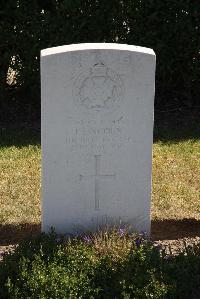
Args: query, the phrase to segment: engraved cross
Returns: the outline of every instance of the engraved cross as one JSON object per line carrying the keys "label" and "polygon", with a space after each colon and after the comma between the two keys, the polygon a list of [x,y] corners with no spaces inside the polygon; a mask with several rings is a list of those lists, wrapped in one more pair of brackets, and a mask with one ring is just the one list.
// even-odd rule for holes
{"label": "engraved cross", "polygon": [[80,180],[90,178],[94,178],[94,185],[95,203],[95,210],[99,210],[99,201],[100,195],[99,197],[100,189],[100,179],[103,178],[115,178],[115,174],[101,174],[100,169],[100,163],[101,155],[96,155],[94,156],[95,162],[95,174],[93,175],[80,175]]}

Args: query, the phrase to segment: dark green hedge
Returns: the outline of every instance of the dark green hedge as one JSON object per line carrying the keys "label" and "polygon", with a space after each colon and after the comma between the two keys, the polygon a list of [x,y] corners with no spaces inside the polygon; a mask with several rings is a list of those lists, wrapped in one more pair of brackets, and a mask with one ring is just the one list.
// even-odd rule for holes
{"label": "dark green hedge", "polygon": [[[1,112],[8,103],[27,113],[40,110],[39,57],[41,49],[65,44],[85,42],[113,42],[133,44],[153,48],[157,56],[156,105],[185,105],[196,106],[199,93],[200,64],[199,60],[200,40],[199,24],[200,18],[200,8],[198,0],[168,0],[162,1],[156,0],[58,0],[0,0],[0,62]],[[7,71],[9,66],[17,70],[17,80],[13,86],[9,86],[6,82]],[[11,57],[15,57],[15,63],[12,62]]]}

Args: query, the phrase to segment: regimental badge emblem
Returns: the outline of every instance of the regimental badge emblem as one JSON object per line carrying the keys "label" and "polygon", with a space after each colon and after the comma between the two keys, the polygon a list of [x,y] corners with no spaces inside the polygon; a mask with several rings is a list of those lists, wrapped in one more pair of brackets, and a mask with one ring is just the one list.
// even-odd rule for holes
{"label": "regimental badge emblem", "polygon": [[124,85],[121,78],[117,73],[102,62],[98,61],[85,70],[81,71],[79,76],[75,80],[74,84],[73,93],[74,99],[78,107],[84,112],[95,114],[103,114],[111,112],[116,110],[120,105],[123,99],[124,93]]}

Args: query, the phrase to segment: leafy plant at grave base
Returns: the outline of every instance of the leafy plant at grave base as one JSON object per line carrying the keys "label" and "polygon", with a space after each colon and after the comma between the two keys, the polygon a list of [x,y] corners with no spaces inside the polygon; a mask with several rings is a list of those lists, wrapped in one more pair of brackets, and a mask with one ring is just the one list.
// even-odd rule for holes
{"label": "leafy plant at grave base", "polygon": [[[2,0],[0,6],[0,28],[1,32],[0,55],[0,65],[1,111],[6,110],[6,104],[11,111],[11,106],[18,107],[22,114],[30,116],[31,112],[40,110],[40,97],[39,66],[40,50],[44,48],[66,44],[85,42],[113,42],[134,44],[147,47],[151,47],[155,50],[157,57],[157,82],[156,89],[157,95],[156,100],[159,105],[167,104],[193,106],[198,105],[200,68],[199,59],[200,36],[199,31],[199,23],[200,13],[198,0],[185,0],[179,1],[169,0],[165,1],[137,0],[110,0],[90,0],[86,1],[76,0],[34,0],[30,1],[22,0]],[[16,82],[10,87],[6,82],[7,72],[10,65],[17,73]]]}
{"label": "leafy plant at grave base", "polygon": [[24,241],[19,245],[14,254],[6,255],[0,265],[0,298],[21,298],[75,298],[122,298],[126,299],[133,298],[197,298],[200,290],[200,244],[192,248],[186,248],[185,252],[175,257],[167,256],[163,251],[162,253],[149,241],[145,239],[140,235],[129,235],[124,229],[116,230],[104,232],[94,235],[70,239],[59,237],[53,232],[47,235],[42,234],[35,239]]}

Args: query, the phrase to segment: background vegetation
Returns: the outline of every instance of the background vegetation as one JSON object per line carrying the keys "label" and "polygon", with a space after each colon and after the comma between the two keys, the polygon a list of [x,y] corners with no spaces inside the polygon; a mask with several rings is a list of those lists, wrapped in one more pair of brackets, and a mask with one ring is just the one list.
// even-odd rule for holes
{"label": "background vegetation", "polygon": [[[187,108],[196,107],[200,88],[199,80],[200,76],[200,64],[199,59],[200,37],[199,23],[200,17],[199,0],[182,0],[177,1],[171,0],[162,1],[158,0],[67,0],[1,0],[0,8],[0,102],[1,120],[13,120],[18,119],[31,120],[40,116],[40,91],[39,72],[40,50],[44,48],[72,43],[89,42],[112,42],[133,44],[153,48],[157,56],[156,97],[156,106],[164,108],[186,106]],[[15,76],[7,77],[11,70],[15,70]]]}

